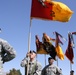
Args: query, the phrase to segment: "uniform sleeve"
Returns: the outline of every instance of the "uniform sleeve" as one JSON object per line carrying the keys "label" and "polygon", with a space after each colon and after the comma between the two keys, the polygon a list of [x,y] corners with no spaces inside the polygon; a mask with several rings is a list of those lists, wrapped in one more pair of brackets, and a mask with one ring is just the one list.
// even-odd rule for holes
{"label": "uniform sleeve", "polygon": [[16,51],[14,49],[7,41],[3,40],[2,43],[2,47],[6,54],[3,56],[3,62],[7,62],[15,58],[16,56]]}
{"label": "uniform sleeve", "polygon": [[30,59],[27,57],[26,57],[21,61],[21,65],[20,63],[21,67],[25,67],[26,64],[27,66],[27,63]]}
{"label": "uniform sleeve", "polygon": [[41,75],[45,75],[45,66],[42,70]]}
{"label": "uniform sleeve", "polygon": [[41,75],[42,67],[41,63],[37,62],[36,70],[34,74],[35,75]]}
{"label": "uniform sleeve", "polygon": [[58,66],[57,68],[57,75],[63,75],[62,72],[62,71]]}

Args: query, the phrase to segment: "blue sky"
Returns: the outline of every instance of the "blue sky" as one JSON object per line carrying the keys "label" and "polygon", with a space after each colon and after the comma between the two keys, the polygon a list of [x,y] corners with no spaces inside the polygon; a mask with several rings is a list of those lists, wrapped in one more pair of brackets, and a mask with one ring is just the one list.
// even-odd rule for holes
{"label": "blue sky", "polygon": [[[11,61],[4,64],[4,71],[6,72],[13,68],[20,69],[22,74],[24,75],[24,68],[23,68],[20,66],[21,60],[25,57],[27,52],[28,52],[28,37],[29,31],[30,19],[31,3],[32,0],[0,0],[0,28],[2,29],[2,33],[0,33],[0,38],[2,38],[6,40],[13,46],[16,51],[17,55],[16,54],[16,58]],[[30,49],[36,50],[35,41],[35,35],[39,35],[40,40],[42,39],[42,35],[45,31],[50,37],[55,38],[55,35],[53,35],[53,32],[56,31],[63,35],[66,39],[68,37],[67,34],[69,30],[71,32],[76,31],[76,7],[75,9],[76,5],[76,0],[55,0],[58,1],[63,2],[65,4],[73,11],[74,11],[74,13],[71,18],[70,21],[65,23],[56,21],[48,21],[36,19],[33,19],[31,23],[32,24],[31,31],[31,38]],[[69,75],[70,69],[70,64],[69,60],[65,57],[65,59],[63,61],[59,59],[58,60],[58,65],[61,69],[62,67],[63,75]],[[45,66],[45,58],[44,60],[45,56],[43,55],[39,55],[38,53],[37,58],[37,60],[40,61],[43,67]],[[76,50],[75,50],[76,48],[74,48],[74,65],[73,63],[72,68],[75,72],[76,70],[76,62],[75,64],[76,60]],[[65,53],[67,46],[67,42],[64,42],[64,45],[62,47],[64,53]],[[76,41],[76,36],[74,36],[74,40]],[[47,61],[48,56],[49,55],[46,55],[46,59]],[[76,47],[76,43],[75,41],[75,45]],[[57,62],[54,63],[57,64]],[[46,61],[47,62],[48,65],[48,62]],[[76,75],[76,71],[75,74]]]}

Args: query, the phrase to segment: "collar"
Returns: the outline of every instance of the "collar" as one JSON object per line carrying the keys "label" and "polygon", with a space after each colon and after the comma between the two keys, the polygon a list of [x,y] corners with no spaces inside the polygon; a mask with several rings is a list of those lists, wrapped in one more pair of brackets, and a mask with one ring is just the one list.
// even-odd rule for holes
{"label": "collar", "polygon": [[33,64],[37,61],[35,60],[31,61],[30,60],[29,64]]}

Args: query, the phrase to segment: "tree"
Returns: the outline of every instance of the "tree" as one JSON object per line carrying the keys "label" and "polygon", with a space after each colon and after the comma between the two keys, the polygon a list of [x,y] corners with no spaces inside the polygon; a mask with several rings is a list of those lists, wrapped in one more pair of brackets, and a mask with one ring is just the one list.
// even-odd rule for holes
{"label": "tree", "polygon": [[11,70],[10,71],[8,74],[5,75],[22,75],[20,71],[21,70],[17,70],[14,68]]}

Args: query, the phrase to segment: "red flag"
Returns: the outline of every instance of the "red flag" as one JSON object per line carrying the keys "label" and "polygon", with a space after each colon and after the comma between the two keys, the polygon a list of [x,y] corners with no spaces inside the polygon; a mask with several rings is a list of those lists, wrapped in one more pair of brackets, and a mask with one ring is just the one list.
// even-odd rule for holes
{"label": "red flag", "polygon": [[45,6],[44,6],[37,0],[32,0],[32,6],[31,13],[31,17],[40,18],[44,19],[48,19],[52,20],[52,16],[51,16],[53,12],[52,11],[52,5],[48,5],[49,4],[45,3],[46,4],[49,6],[51,6],[49,8]]}
{"label": "red flag", "polygon": [[43,19],[52,20],[56,21],[65,22],[69,21],[73,13],[69,8],[67,8],[69,7],[64,4],[60,2],[52,1],[44,0],[46,1],[40,0],[32,0],[31,14],[31,18],[36,18]]}
{"label": "red flag", "polygon": [[72,34],[76,35],[76,32],[72,32]]}
{"label": "red flag", "polygon": [[67,49],[65,53],[66,56],[70,61],[72,64],[73,62],[74,55],[72,46],[71,41],[71,33],[69,33],[68,36],[68,45]]}

